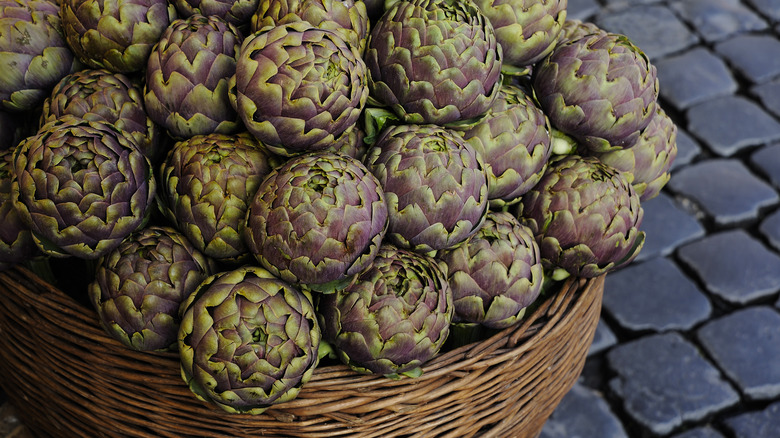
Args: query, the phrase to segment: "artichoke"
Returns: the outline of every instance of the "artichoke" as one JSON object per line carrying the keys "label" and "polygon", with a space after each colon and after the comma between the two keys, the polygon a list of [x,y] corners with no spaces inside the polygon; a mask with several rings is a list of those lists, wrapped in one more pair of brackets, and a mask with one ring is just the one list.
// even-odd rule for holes
{"label": "artichoke", "polygon": [[180,306],[202,281],[216,272],[213,262],[193,247],[185,237],[171,227],[149,226],[131,234],[115,249],[102,258],[97,267],[94,281],[88,285],[88,293],[103,328],[111,336],[129,348],[141,351],[164,350],[176,346],[180,321]]}
{"label": "artichoke", "polygon": [[187,17],[197,14],[204,16],[216,16],[235,26],[243,26],[248,24],[259,5],[259,0],[169,0],[176,8],[180,16]]}
{"label": "artichoke", "polygon": [[607,32],[600,28],[595,23],[584,21],[577,19],[567,19],[564,24],[558,39],[558,45],[562,45],[566,43],[583,37],[592,34],[603,34]]}
{"label": "artichoke", "polygon": [[21,142],[14,154],[14,171],[17,177],[12,186],[12,194],[16,208],[25,223],[31,230],[37,245],[47,254],[58,257],[74,256],[87,259],[97,259],[117,247],[122,240],[144,224],[153,205],[156,186],[150,163],[130,139],[124,135],[113,125],[101,120],[90,121],[68,114],[43,126],[38,133]]}
{"label": "artichoke", "polygon": [[286,156],[326,149],[343,133],[356,124],[368,97],[367,72],[363,60],[337,33],[315,27],[307,22],[300,21],[267,28],[257,32],[246,38],[240,50],[235,78],[235,103],[240,117],[249,131],[265,144],[272,152]]}
{"label": "artichoke", "polygon": [[388,241],[403,248],[427,253],[455,246],[476,232],[482,223],[488,208],[488,189],[486,169],[479,154],[454,131],[434,125],[397,125],[386,128],[366,154],[364,160],[368,169],[377,177],[386,195],[390,220],[387,236]]}
{"label": "artichoke", "polygon": [[64,34],[69,46],[83,63],[93,68],[104,68],[114,72],[127,73],[141,72],[145,67],[151,50],[167,27],[176,18],[174,5],[168,5],[168,0],[62,0],[60,12]]}
{"label": "artichoke", "polygon": [[630,263],[640,251],[644,241],[645,233],[639,230],[643,215],[639,196],[621,172],[601,162],[596,158],[567,155],[551,161],[543,177],[535,187],[524,195],[518,210],[519,219],[531,228],[539,245],[543,264],[556,277],[564,271],[570,275],[589,278],[599,276]]}
{"label": "artichoke", "polygon": [[335,139],[333,144],[324,150],[325,151],[337,153],[350,156],[361,162],[369,146],[365,142],[365,132],[358,124],[349,129],[336,139]]}
{"label": "artichoke", "polygon": [[644,53],[624,36],[605,32],[587,35],[559,46],[546,58],[534,66],[533,86],[541,107],[548,116],[553,126],[574,138],[593,152],[602,152],[632,146],[637,140],[641,131],[648,125],[656,110],[658,91],[658,82],[655,68]]}
{"label": "artichoke", "polygon": [[213,402],[227,412],[237,413],[260,414],[272,405],[294,399],[304,384],[310,379],[317,364],[321,334],[314,308],[308,296],[260,267],[247,266],[233,271],[220,273],[206,279],[185,301],[178,339],[182,376],[198,399]]}
{"label": "artichoke", "polygon": [[13,149],[0,150],[0,221],[3,225],[0,229],[0,271],[28,260],[38,252],[29,228],[22,221],[14,206],[11,188],[14,174],[13,169]]}
{"label": "artichoke", "polygon": [[317,308],[324,337],[333,347],[342,361],[357,372],[379,374],[396,377],[402,374],[413,376],[421,374],[421,366],[437,354],[448,337],[454,310],[451,292],[441,267],[431,257],[387,245],[383,245],[372,265],[360,274],[356,280],[346,288],[333,294],[322,295]]}
{"label": "artichoke", "polygon": [[229,99],[229,82],[236,69],[236,58],[242,38],[241,34],[234,26],[215,16],[206,17],[196,14],[184,19],[174,20],[163,33],[158,43],[153,49],[148,59],[144,92],[144,100],[149,115],[156,123],[165,128],[172,137],[181,139],[213,133],[231,134],[238,131],[240,127],[238,116]]}
{"label": "artichoke", "polygon": [[464,244],[450,250],[442,251],[436,258],[445,265],[455,307],[453,323],[480,324],[489,328],[502,329],[511,326],[520,321],[526,309],[540,295],[544,274],[539,249],[531,229],[521,223],[509,212],[492,212],[487,215],[484,225]]}
{"label": "artichoke", "polygon": [[370,73],[370,86],[372,94],[379,102],[390,107],[407,123],[422,123],[444,124],[480,116],[488,109],[497,96],[501,85],[501,50],[489,20],[468,0],[407,0],[395,2],[372,29],[365,57]]}
{"label": "artichoke", "polygon": [[317,152],[292,158],[269,174],[258,189],[247,213],[245,239],[250,251],[260,263],[275,275],[290,283],[300,283],[313,290],[329,292],[347,282],[369,265],[376,255],[387,228],[388,212],[384,194],[379,183],[362,163],[348,156],[325,152]]}
{"label": "artichoke", "polygon": [[369,23],[366,7],[362,0],[261,0],[258,8],[252,19],[252,31],[257,31],[267,26],[276,26],[280,24],[298,21],[306,21],[319,28],[331,30],[339,34],[351,47],[356,49],[362,54],[365,49],[367,39]]}
{"label": "artichoke", "polygon": [[6,111],[24,111],[34,109],[42,103],[54,85],[62,78],[80,67],[64,38],[57,4],[46,0],[0,0],[0,63],[4,66],[0,79],[0,103]]}
{"label": "artichoke", "polygon": [[567,15],[568,0],[473,0],[476,5],[490,21],[494,28],[497,39],[503,50],[503,62],[511,66],[520,67],[531,66],[549,54],[555,46]]}
{"label": "artichoke", "polygon": [[147,115],[141,90],[129,77],[121,73],[115,73],[105,69],[85,69],[66,76],[55,86],[43,105],[40,126],[52,121],[68,113],[89,120],[103,120],[113,125],[123,133],[130,136],[145,155],[154,162],[162,153],[162,145],[159,128]]}
{"label": "artichoke", "polygon": [[670,178],[670,168],[677,155],[677,127],[669,116],[658,105],[656,113],[650,123],[642,132],[636,144],[629,149],[621,149],[596,155],[602,162],[621,171],[639,195],[642,202],[652,199],[659,194]]}
{"label": "artichoke", "polygon": [[538,182],[545,169],[551,154],[552,130],[548,119],[530,96],[518,87],[504,84],[498,97],[483,120],[464,132],[463,137],[482,157],[485,161],[488,180],[488,195],[491,207],[497,208],[518,202],[521,196]]}
{"label": "artichoke", "polygon": [[274,166],[273,159],[257,140],[247,132],[234,135],[216,134],[197,136],[176,143],[160,167],[161,202],[164,210],[179,230],[201,251],[210,257],[229,262],[240,261],[248,255],[248,249],[243,240],[243,229],[249,204],[263,179]]}

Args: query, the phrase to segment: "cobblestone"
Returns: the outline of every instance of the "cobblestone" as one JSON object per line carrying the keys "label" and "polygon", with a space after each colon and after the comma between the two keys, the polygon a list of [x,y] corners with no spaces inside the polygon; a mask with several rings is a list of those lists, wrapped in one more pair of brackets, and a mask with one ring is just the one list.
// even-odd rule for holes
{"label": "cobblestone", "polygon": [[780,396],[780,332],[780,314],[769,306],[756,306],[735,312],[707,323],[696,332],[699,340],[719,367],[738,387],[741,393],[751,400],[769,400]]}
{"label": "cobblestone", "polygon": [[682,53],[653,62],[656,67],[660,86],[660,96],[676,108],[681,110],[715,97],[730,95],[736,91],[739,86],[723,60],[704,47],[697,47]]}
{"label": "cobblestone", "polygon": [[773,22],[777,22],[780,21],[780,0],[747,0],[747,4],[751,5],[758,10],[758,12],[767,17]]}
{"label": "cobblestone", "polygon": [[600,319],[596,329],[592,343],[588,353],[589,356],[598,354],[617,344],[617,339],[615,335],[604,320]]}
{"label": "cobblestone", "polygon": [[706,41],[712,42],[721,40],[740,32],[765,30],[769,27],[766,21],[736,0],[686,0],[671,2],[671,6],[687,21],[691,24]]}
{"label": "cobblestone", "polygon": [[767,216],[760,224],[759,230],[773,247],[778,250],[780,250],[780,210],[779,210]]}
{"label": "cobblestone", "polygon": [[607,355],[609,365],[618,375],[609,382],[609,388],[619,396],[628,415],[651,432],[657,434],[668,434],[687,422],[699,420],[738,403],[740,397],[715,367],[700,354],[694,345],[675,332],[646,336],[634,341],[614,347]]}
{"label": "cobblestone", "polygon": [[726,425],[734,434],[736,438],[776,438],[780,429],[780,402],[769,405],[769,406],[763,410],[745,413],[725,420]]}
{"label": "cobblestone", "polygon": [[711,293],[730,303],[744,305],[763,298],[769,298],[780,290],[780,255],[771,251],[760,242],[741,229],[736,229],[713,234],[683,247],[678,252],[680,259],[693,270]]}
{"label": "cobblestone", "polygon": [[780,200],[780,195],[768,184],[754,175],[750,171],[741,161],[734,159],[711,159],[694,164],[678,171],[668,184],[669,188],[679,194],[690,199],[700,206],[717,226],[733,225],[756,220],[761,210],[777,204]]}
{"label": "cobblestone", "polygon": [[704,293],[698,289],[695,283],[685,276],[673,262],[661,256],[643,263],[629,266],[608,276],[605,283],[604,305],[606,310],[623,328],[633,331],[649,330],[658,332],[676,329],[687,330],[710,317],[712,306]]}
{"label": "cobblestone", "polygon": [[718,43],[715,47],[716,52],[722,54],[729,63],[754,83],[766,82],[780,74],[780,41],[770,35],[759,35],[743,34]]}
{"label": "cobblestone", "polygon": [[575,384],[571,391],[563,398],[555,413],[545,425],[539,438],[575,438],[579,437],[618,438],[628,438],[623,426],[602,397],[594,391],[580,384]]}
{"label": "cobblestone", "polygon": [[672,438],[723,438],[722,434],[708,426],[692,429],[687,431],[673,436]]}
{"label": "cobblestone", "polygon": [[696,219],[693,215],[681,208],[679,204],[665,192],[661,192],[657,197],[642,203],[644,214],[640,229],[646,232],[646,239],[643,247],[635,260],[640,261],[671,254],[678,247],[705,235],[705,229]]}
{"label": "cobblestone", "polygon": [[678,126],[677,139],[677,155],[671,166],[672,171],[689,164],[701,153],[701,148],[697,142],[693,139],[689,133]]}
{"label": "cobblestone", "polygon": [[771,145],[768,145],[757,150],[751,155],[750,159],[751,163],[761,171],[775,187],[780,188],[780,144],[775,144]]}
{"label": "cobblestone", "polygon": [[740,96],[725,96],[709,100],[692,107],[687,112],[689,132],[703,141],[712,151],[721,156],[728,157],[747,147],[765,144],[780,139],[780,124],[757,104],[752,101]]}

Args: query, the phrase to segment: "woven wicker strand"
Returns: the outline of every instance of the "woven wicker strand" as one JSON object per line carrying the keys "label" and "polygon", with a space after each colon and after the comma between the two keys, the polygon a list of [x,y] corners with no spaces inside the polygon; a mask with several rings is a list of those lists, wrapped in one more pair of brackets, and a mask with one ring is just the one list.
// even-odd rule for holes
{"label": "woven wicker strand", "polygon": [[421,378],[393,380],[380,376],[359,375],[342,365],[320,366],[295,400],[269,409],[263,415],[231,415],[196,399],[181,379],[178,360],[174,353],[141,353],[129,350],[106,335],[98,324],[96,313],[21,267],[0,273],[0,384],[25,424],[38,437],[132,437],[143,438],[172,437],[361,437],[536,438],[550,414],[579,377],[599,319],[604,278],[568,280],[560,292],[547,300],[521,323],[485,339],[441,354],[425,365]]}

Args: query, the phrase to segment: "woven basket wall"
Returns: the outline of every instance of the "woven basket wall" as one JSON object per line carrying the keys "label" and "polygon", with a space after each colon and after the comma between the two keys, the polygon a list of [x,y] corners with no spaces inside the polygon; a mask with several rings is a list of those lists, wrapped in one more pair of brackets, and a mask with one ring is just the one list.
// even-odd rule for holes
{"label": "woven basket wall", "polygon": [[572,280],[517,327],[509,328],[488,339],[441,354],[425,366],[421,378],[392,381],[382,376],[363,376],[339,365],[319,367],[296,399],[257,416],[227,414],[196,399],[182,381],[175,353],[141,353],[128,350],[102,332],[94,312],[20,267],[0,274],[0,384],[25,424],[38,436],[59,438],[84,437],[372,437],[470,437],[531,438],[538,435],[550,414],[579,377],[599,319],[604,278]]}

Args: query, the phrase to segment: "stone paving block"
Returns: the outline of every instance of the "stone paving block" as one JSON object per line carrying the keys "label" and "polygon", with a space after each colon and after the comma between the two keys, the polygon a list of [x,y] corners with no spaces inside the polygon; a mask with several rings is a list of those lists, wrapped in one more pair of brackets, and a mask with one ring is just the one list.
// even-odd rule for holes
{"label": "stone paving block", "polygon": [[605,281],[604,300],[604,308],[621,327],[633,331],[651,330],[658,332],[677,329],[688,330],[709,317],[712,311],[711,303],[703,292],[698,288],[694,282],[683,274],[674,262],[664,257],[658,257],[645,262],[631,265],[608,275]]}
{"label": "stone paving block", "polygon": [[592,343],[589,349],[588,356],[593,356],[606,350],[617,344],[617,338],[602,317],[599,322],[596,329]]}
{"label": "stone paving block", "polygon": [[724,438],[722,434],[708,426],[698,427],[679,434],[674,435],[670,438]]}
{"label": "stone paving block", "polygon": [[661,435],[669,434],[685,423],[698,421],[739,403],[739,395],[728,383],[714,366],[704,358],[694,345],[687,341],[676,331],[663,334],[651,335],[614,347],[607,354],[608,364],[618,375],[609,382],[609,387],[621,400],[626,413],[654,434]]}
{"label": "stone paving block", "polygon": [[700,139],[716,153],[721,156],[730,156],[747,147],[764,144],[780,139],[780,123],[754,102],[742,96],[723,96],[703,102],[688,109],[687,114],[689,132]]}
{"label": "stone paving block", "polygon": [[640,5],[631,7],[612,10],[608,9],[595,17],[594,22],[604,30],[625,35],[636,45],[653,61],[673,53],[681,51],[697,43],[700,39],[686,27],[668,7],[661,5]]}
{"label": "stone paving block", "polygon": [[638,262],[661,256],[665,256],[672,253],[678,247],[705,235],[705,229],[693,216],[681,208],[669,195],[662,191],[658,196],[642,203],[644,214],[640,229],[646,233],[645,244],[634,261]]}
{"label": "stone paving block", "polygon": [[601,395],[581,384],[577,383],[564,397],[550,418],[544,426],[539,438],[627,438],[627,435],[621,423]]}
{"label": "stone paving block", "polygon": [[659,83],[660,96],[676,108],[681,110],[715,97],[729,95],[737,91],[738,85],[724,61],[705,47],[697,47],[685,52],[655,61]]}
{"label": "stone paving block", "polygon": [[589,19],[599,11],[601,7],[596,0],[569,0],[567,6],[567,19],[577,19],[585,21]]}
{"label": "stone paving block", "polygon": [[678,251],[679,259],[693,270],[704,284],[708,291],[733,304],[744,305],[762,298],[769,298],[780,290],[780,257],[742,229],[735,229],[711,234],[702,239],[682,247]]}
{"label": "stone paving block", "polygon": [[764,105],[770,113],[780,117],[780,79],[776,79],[762,84],[756,85],[750,88],[750,93],[758,98],[762,105]]}
{"label": "stone paving block", "polygon": [[780,0],[746,0],[746,3],[753,6],[761,14],[769,18],[770,20],[775,22],[780,21]]}
{"label": "stone paving block", "polygon": [[759,226],[759,231],[777,251],[780,251],[780,210],[778,210],[763,219]]}
{"label": "stone paving block", "polygon": [[780,75],[780,41],[775,36],[743,34],[718,43],[715,47],[715,51],[720,54],[737,70],[754,83],[762,83]]}
{"label": "stone paving block", "polygon": [[780,313],[768,306],[755,306],[733,312],[709,322],[696,331],[700,342],[718,366],[749,400],[769,400],[780,396],[780,332]]}
{"label": "stone paving block", "polygon": [[725,39],[737,33],[764,30],[768,28],[767,22],[758,15],[745,6],[738,0],[685,0],[671,2],[670,6],[674,8],[685,20],[689,22],[706,41],[713,42]]}
{"label": "stone paving block", "polygon": [[750,160],[753,165],[757,167],[768,177],[770,181],[775,187],[780,188],[780,144],[775,144],[762,147],[751,154]]}
{"label": "stone paving block", "polygon": [[678,124],[677,137],[677,155],[671,166],[672,171],[683,166],[691,163],[701,152],[701,148],[697,142]]}
{"label": "stone paving block", "polygon": [[780,402],[771,404],[763,410],[744,413],[725,420],[725,424],[733,433],[736,438],[777,438],[780,430]]}
{"label": "stone paving block", "polygon": [[666,186],[676,193],[690,199],[699,205],[710,218],[718,225],[725,226],[758,219],[759,211],[777,204],[780,200],[780,195],[768,184],[754,175],[740,160],[730,158],[721,159],[717,158],[698,162],[679,170]]}

